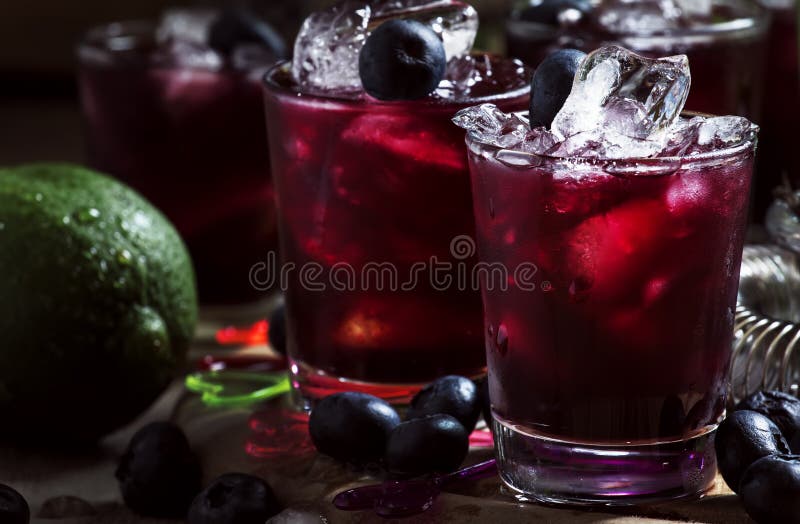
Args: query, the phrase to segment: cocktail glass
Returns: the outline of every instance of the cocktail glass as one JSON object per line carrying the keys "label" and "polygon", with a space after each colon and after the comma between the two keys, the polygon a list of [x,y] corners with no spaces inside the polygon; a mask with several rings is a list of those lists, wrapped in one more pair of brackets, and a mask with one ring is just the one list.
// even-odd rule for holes
{"label": "cocktail glass", "polygon": [[263,307],[239,307],[265,299],[265,291],[251,285],[250,269],[277,248],[277,231],[260,81],[260,76],[275,60],[265,54],[251,53],[249,63],[236,62],[200,45],[178,41],[163,43],[157,37],[158,24],[147,21],[128,21],[91,29],[79,46],[79,80],[88,146],[88,164],[131,185],[156,205],[176,225],[192,255],[198,281],[200,304],[213,307],[224,322],[256,320],[266,314]]}
{"label": "cocktail glass", "polygon": [[555,503],[619,505],[699,495],[712,485],[716,471],[713,434],[725,411],[738,280],[755,146],[755,130],[751,130],[741,144],[683,155],[634,159],[559,158],[522,151],[507,151],[467,136],[480,263],[504,269],[507,279],[482,278],[488,372],[499,468],[503,481],[521,498]]}
{"label": "cocktail glass", "polygon": [[663,24],[661,17],[652,16],[651,23],[637,14],[636,2],[610,1],[620,4],[621,21],[600,23],[601,10],[597,8],[578,18],[567,14],[561,25],[555,26],[524,20],[523,13],[530,0],[522,0],[506,22],[506,38],[508,55],[519,58],[532,67],[536,67],[552,51],[562,48],[575,48],[588,52],[605,45],[616,44],[645,56],[653,57],[686,54],[693,68],[692,89],[685,108],[691,110],[714,114],[730,114],[744,116],[757,121],[760,114],[767,45],[766,37],[769,20],[767,11],[751,0],[714,1],[709,15],[688,16],[673,28]]}
{"label": "cocktail glass", "polygon": [[282,261],[281,279],[286,288],[289,356],[296,402],[305,406],[328,394],[346,390],[365,391],[396,402],[407,401],[423,384],[447,373],[476,376],[485,372],[480,296],[476,290],[457,279],[475,264],[470,184],[462,132],[449,121],[455,111],[481,101],[491,101],[511,111],[527,107],[529,72],[520,62],[480,55],[477,60],[491,63],[485,86],[473,85],[467,98],[434,94],[416,101],[383,102],[366,96],[362,91],[340,94],[311,93],[294,84],[287,64],[274,67],[265,79],[267,124],[277,199]]}

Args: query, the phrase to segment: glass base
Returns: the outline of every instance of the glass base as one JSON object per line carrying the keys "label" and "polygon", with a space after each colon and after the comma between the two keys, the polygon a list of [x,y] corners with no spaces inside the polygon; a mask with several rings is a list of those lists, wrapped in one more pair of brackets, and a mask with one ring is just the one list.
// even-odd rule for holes
{"label": "glass base", "polygon": [[581,506],[629,506],[675,499],[700,497],[713,485],[717,470],[713,442],[715,426],[688,440],[630,445],[600,445],[559,441],[522,431],[518,428],[496,419],[493,426],[500,477],[518,500]]}
{"label": "glass base", "polygon": [[290,378],[292,386],[292,400],[295,407],[299,409],[309,411],[317,401],[328,395],[346,391],[357,391],[367,393],[381,398],[394,405],[407,405],[415,394],[428,383],[377,383],[343,377],[338,377],[302,362],[290,359]]}

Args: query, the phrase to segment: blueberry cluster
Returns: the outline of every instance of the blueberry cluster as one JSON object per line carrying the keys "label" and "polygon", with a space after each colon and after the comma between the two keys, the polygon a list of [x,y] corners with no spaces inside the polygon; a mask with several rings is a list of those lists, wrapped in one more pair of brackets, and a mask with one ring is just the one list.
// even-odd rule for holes
{"label": "blueberry cluster", "polygon": [[261,524],[282,510],[270,487],[262,478],[240,473],[228,473],[217,478],[201,491],[201,467],[198,457],[192,450],[184,433],[174,423],[156,422],[142,428],[132,439],[118,466],[116,473],[125,504],[142,516],[185,518],[189,524]]}
{"label": "blueberry cluster", "polygon": [[746,398],[736,406],[734,412],[720,424],[716,436],[715,445],[720,472],[728,486],[739,495],[748,514],[759,523],[800,523],[800,399],[778,391],[760,391]]}
{"label": "blueberry cluster", "polygon": [[332,395],[321,400],[312,412],[309,422],[310,436],[318,451],[341,461],[361,466],[380,463],[392,474],[405,477],[437,472],[450,472],[458,468],[468,453],[469,435],[475,427],[485,403],[485,387],[465,377],[450,375],[438,379],[421,390],[412,400],[404,421],[390,404],[374,396],[357,392],[345,392]]}

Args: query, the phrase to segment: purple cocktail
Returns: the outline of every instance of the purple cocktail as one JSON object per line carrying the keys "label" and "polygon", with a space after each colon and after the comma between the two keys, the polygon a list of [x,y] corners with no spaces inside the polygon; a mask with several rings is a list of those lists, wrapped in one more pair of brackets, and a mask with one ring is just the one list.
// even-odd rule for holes
{"label": "purple cocktail", "polygon": [[603,48],[582,60],[571,94],[549,128],[530,128],[521,115],[506,114],[486,105],[465,110],[455,120],[467,130],[480,262],[504,269],[510,279],[482,279],[489,384],[501,477],[521,497],[559,503],[590,504],[628,504],[700,494],[712,484],[716,471],[712,436],[725,411],[735,302],[757,128],[741,117],[678,116],[688,93],[688,64],[679,57],[649,62],[618,48]]}
{"label": "purple cocktail", "polygon": [[800,130],[795,123],[800,110],[800,77],[798,73],[798,42],[796,6],[794,0],[762,0],[762,4],[770,10],[771,21],[768,37],[769,52],[766,64],[765,86],[760,147],[754,193],[754,218],[760,222],[764,217],[767,209],[773,200],[773,191],[786,177],[794,188],[800,188],[800,163],[794,149],[800,141]]}
{"label": "purple cocktail", "polygon": [[[550,52],[562,48],[576,48],[587,52],[606,44],[618,44],[646,56],[655,57],[686,53],[693,66],[692,89],[686,109],[714,114],[733,114],[755,119],[759,117],[766,52],[766,33],[769,21],[766,11],[750,0],[699,2],[688,0],[605,0],[598,3],[581,0],[570,2],[522,0],[507,21],[506,31],[508,55],[519,58],[532,67],[536,67]],[[544,12],[541,6],[547,4],[560,5]]]}
{"label": "purple cocktail", "polygon": [[[266,78],[266,105],[286,289],[289,351],[296,396],[303,405],[336,391],[360,389],[394,401],[407,400],[425,383],[447,373],[477,376],[485,371],[480,298],[477,290],[460,287],[455,280],[460,267],[473,267],[475,258],[454,250],[453,241],[474,234],[469,175],[462,133],[449,122],[455,111],[481,101],[491,101],[510,111],[527,107],[529,71],[520,62],[483,55],[468,55],[477,22],[473,8],[458,2],[414,11],[413,16],[424,21],[447,19],[443,38],[449,57],[444,77],[433,92],[415,100],[378,101],[363,91],[356,66],[363,37],[385,20],[412,17],[408,11],[385,13],[395,2],[374,3],[372,14],[347,11],[347,3],[311,16],[298,38],[293,72],[289,64],[274,68]],[[311,53],[306,46],[317,30],[323,42],[337,34],[336,19],[360,20],[361,32]],[[432,275],[436,261],[450,265]]]}
{"label": "purple cocktail", "polygon": [[250,42],[222,51],[208,45],[209,26],[219,14],[203,10],[170,12],[160,24],[145,21],[110,24],[90,31],[79,47],[79,79],[91,165],[130,184],[161,209],[176,226],[190,250],[196,271],[201,304],[232,305],[253,302],[265,295],[253,287],[249,278],[250,268],[277,247],[277,234],[260,80],[264,71],[276,61],[276,50]]}

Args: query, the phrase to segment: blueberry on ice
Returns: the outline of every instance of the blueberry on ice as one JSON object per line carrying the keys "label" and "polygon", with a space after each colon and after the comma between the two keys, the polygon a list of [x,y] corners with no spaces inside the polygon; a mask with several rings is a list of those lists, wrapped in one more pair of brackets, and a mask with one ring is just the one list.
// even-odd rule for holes
{"label": "blueberry on ice", "polygon": [[434,91],[444,76],[446,61],[444,48],[441,40],[431,28],[419,22],[411,20],[395,19],[385,22],[375,29],[366,40],[359,56],[359,73],[364,90],[372,97],[383,100],[410,100],[422,98]]}
{"label": "blueberry on ice", "polygon": [[560,111],[571,91],[575,75],[586,53],[573,49],[562,49],[551,54],[543,60],[534,73],[531,85],[530,118],[531,127],[550,127],[555,116]]}

